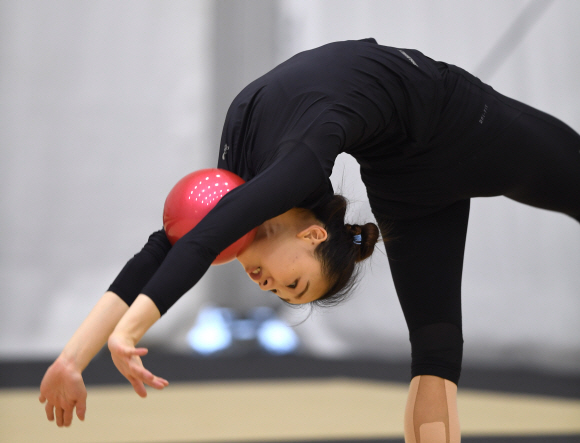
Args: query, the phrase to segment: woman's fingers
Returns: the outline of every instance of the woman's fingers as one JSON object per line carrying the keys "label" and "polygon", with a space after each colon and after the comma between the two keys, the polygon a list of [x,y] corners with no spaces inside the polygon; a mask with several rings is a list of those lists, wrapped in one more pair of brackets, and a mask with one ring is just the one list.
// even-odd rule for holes
{"label": "woman's fingers", "polygon": [[76,404],[76,414],[78,418],[82,421],[84,421],[86,412],[86,399],[80,399]]}
{"label": "woman's fingers", "polygon": [[[45,407],[46,414],[49,421],[54,421],[56,417],[56,424],[60,427],[65,426],[67,427],[71,425],[73,417],[73,411],[75,406],[67,404],[63,407],[47,403]],[[84,420],[86,412],[86,403],[83,401],[79,401],[76,405],[77,415],[80,420]]]}
{"label": "woman's fingers", "polygon": [[162,389],[167,386],[168,386],[169,382],[166,380],[159,377],[155,377],[155,378],[152,385],[150,385],[156,389]]}
{"label": "woman's fingers", "polygon": [[63,410],[63,425],[67,427],[71,425],[73,417],[73,412],[74,406],[67,405]]}
{"label": "woman's fingers", "polygon": [[145,384],[159,390],[161,390],[166,387],[169,383],[165,380],[156,378],[149,382],[145,382],[136,378],[129,379],[129,380],[133,386],[136,393],[143,398],[147,396],[147,392],[145,386]]}
{"label": "woman's fingers", "polygon": [[56,424],[59,426],[70,426],[73,418],[73,412],[76,405],[77,415],[80,420],[84,420],[86,409],[86,398],[81,398],[75,403],[70,403],[62,399],[57,399],[56,404],[54,404],[49,401],[42,395],[38,398],[42,403],[46,402],[45,407],[46,416],[49,421],[54,421],[56,417]]}
{"label": "woman's fingers", "polygon": [[145,387],[142,381],[138,379],[131,377],[129,380],[133,387],[135,391],[140,397],[144,398],[147,396],[147,392]]}
{"label": "woman's fingers", "polygon": [[160,377],[158,377],[154,375],[150,372],[146,370],[144,370],[145,372],[145,376],[142,380],[143,382],[152,387],[156,389],[162,389],[168,385],[169,383],[168,381]]}
{"label": "woman's fingers", "polygon": [[54,421],[55,417],[54,416],[54,405],[49,402],[45,405],[45,410],[47,417],[48,420],[50,421]]}
{"label": "woman's fingers", "polygon": [[143,356],[147,354],[149,349],[145,348],[134,348],[126,346],[122,346],[120,349],[121,354],[127,357],[138,356]]}
{"label": "woman's fingers", "polygon": [[143,384],[145,384],[153,388],[158,389],[162,389],[170,383],[168,381],[162,378],[156,376],[152,374],[152,373],[141,366],[134,368],[135,370],[134,375],[134,379],[139,380]]}
{"label": "woman's fingers", "polygon": [[147,395],[145,384],[156,389],[162,389],[169,384],[167,380],[157,377],[144,367],[140,358],[148,353],[147,348],[134,348],[118,337],[111,336],[109,339],[109,346],[114,362],[118,369],[129,381],[138,395],[145,398]]}
{"label": "woman's fingers", "polygon": [[168,385],[168,381],[162,378],[156,376],[144,367],[140,359],[136,358],[136,359],[128,359],[128,365],[131,372],[131,376],[135,378],[148,385],[157,389],[161,389]]}
{"label": "woman's fingers", "polygon": [[[47,403],[45,407],[46,414],[49,421],[53,421],[56,417],[56,423],[58,427],[66,426],[66,427],[70,426],[72,422],[73,416],[74,405],[66,404],[64,406],[58,405],[52,405],[51,403]],[[84,420],[84,415],[86,407],[84,405],[82,408],[82,415]],[[77,414],[78,416],[78,409]]]}
{"label": "woman's fingers", "polygon": [[57,406],[55,409],[56,421],[57,426],[62,427],[63,425],[64,420],[63,419],[63,409]]}
{"label": "woman's fingers", "polygon": [[143,356],[147,354],[148,353],[148,349],[146,348],[132,348],[131,351],[132,351],[132,355]]}
{"label": "woman's fingers", "polygon": [[109,339],[109,347],[112,352],[116,352],[122,355],[129,357],[134,355],[139,356],[145,356],[148,352],[148,348],[136,348],[132,346],[129,346],[121,341],[117,338],[111,336]]}

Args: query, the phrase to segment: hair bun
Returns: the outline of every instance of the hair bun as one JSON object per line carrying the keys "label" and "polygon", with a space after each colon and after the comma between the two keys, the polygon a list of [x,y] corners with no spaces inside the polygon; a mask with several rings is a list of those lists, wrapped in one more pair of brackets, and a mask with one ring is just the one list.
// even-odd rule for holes
{"label": "hair bun", "polygon": [[344,300],[356,284],[359,268],[357,264],[371,256],[374,250],[380,234],[379,228],[373,222],[362,225],[355,225],[345,224],[344,219],[347,207],[347,200],[342,196],[336,194],[325,203],[312,209],[313,213],[317,220],[321,222],[328,233],[327,240],[319,244],[315,251],[315,255],[320,261],[323,275],[328,280],[330,287],[325,295],[312,302],[319,306],[333,306]]}
{"label": "hair bun", "polygon": [[[359,254],[357,260],[357,262],[364,260],[371,256],[378,241],[380,232],[378,227],[373,223],[367,223],[362,226],[354,224],[355,225],[346,224],[345,227],[347,231],[353,238],[353,244],[359,248]],[[355,238],[360,235],[360,239]]]}

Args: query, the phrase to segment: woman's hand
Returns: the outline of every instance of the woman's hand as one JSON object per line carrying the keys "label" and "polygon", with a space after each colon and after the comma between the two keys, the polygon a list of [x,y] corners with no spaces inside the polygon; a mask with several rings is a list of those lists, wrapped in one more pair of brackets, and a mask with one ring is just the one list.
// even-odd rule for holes
{"label": "woman's hand", "polygon": [[73,417],[73,411],[76,406],[76,411],[77,417],[81,420],[85,419],[87,393],[81,373],[81,371],[59,357],[47,370],[41,383],[39,400],[42,404],[46,402],[45,409],[48,420],[52,421],[56,418],[56,423],[59,427],[71,425]]}
{"label": "woman's hand", "polygon": [[140,357],[146,355],[148,351],[146,348],[135,348],[134,344],[130,339],[115,333],[109,337],[108,344],[114,364],[124,377],[125,376],[129,381],[137,394],[142,397],[146,397],[147,393],[144,384],[146,384],[156,389],[162,389],[168,385],[168,381],[154,375],[144,367]]}
{"label": "woman's hand", "polygon": [[47,417],[51,422],[56,417],[57,426],[69,426],[72,421],[74,407],[80,421],[85,419],[87,391],[81,374],[92,359],[102,347],[122,316],[128,309],[128,305],[112,292],[106,292],[68,342],[60,355],[48,369],[41,383],[39,399],[41,403],[46,403],[45,408]]}

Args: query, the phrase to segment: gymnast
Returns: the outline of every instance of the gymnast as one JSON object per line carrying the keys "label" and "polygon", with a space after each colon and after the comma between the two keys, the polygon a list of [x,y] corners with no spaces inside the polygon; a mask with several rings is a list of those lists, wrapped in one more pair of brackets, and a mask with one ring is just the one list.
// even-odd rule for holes
{"label": "gymnast", "polygon": [[[474,197],[504,196],[521,203],[566,214],[580,221],[580,135],[553,117],[503,95],[459,67],[430,59],[417,50],[381,46],[373,39],[332,43],[296,55],[242,89],[227,111],[216,167],[234,172],[247,182],[228,193],[196,227],[171,246],[163,229],[152,234],[143,249],[129,261],[47,371],[39,389],[48,419],[69,427],[75,407],[78,418],[84,420],[87,396],[81,372],[107,341],[115,365],[141,397],[146,395],[145,385],[162,390],[169,382],[144,369],[141,358],[148,350],[135,347],[147,330],[186,292],[199,281],[219,252],[257,226],[255,239],[237,258],[248,275],[260,287],[288,303],[331,306],[341,302],[353,286],[359,263],[371,255],[378,241],[384,242],[395,287],[407,323],[412,350],[411,381],[404,422],[406,443],[460,442],[456,396],[462,360],[461,280],[470,201]],[[376,222],[359,225],[345,223],[346,199],[334,193],[329,179],[336,157],[344,152],[356,158]]]}

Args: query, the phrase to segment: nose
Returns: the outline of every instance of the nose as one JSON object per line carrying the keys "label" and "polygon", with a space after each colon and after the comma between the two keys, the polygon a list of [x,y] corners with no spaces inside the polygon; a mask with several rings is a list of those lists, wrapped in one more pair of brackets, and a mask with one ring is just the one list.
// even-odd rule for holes
{"label": "nose", "polygon": [[261,289],[265,291],[268,291],[272,289],[273,287],[273,279],[270,277],[266,277],[263,281],[259,281],[258,283]]}

